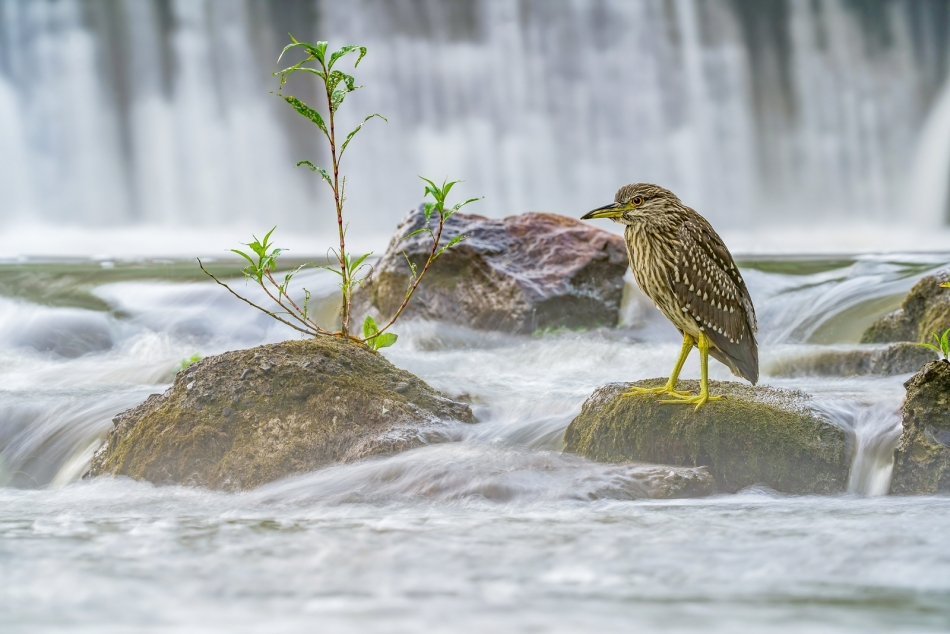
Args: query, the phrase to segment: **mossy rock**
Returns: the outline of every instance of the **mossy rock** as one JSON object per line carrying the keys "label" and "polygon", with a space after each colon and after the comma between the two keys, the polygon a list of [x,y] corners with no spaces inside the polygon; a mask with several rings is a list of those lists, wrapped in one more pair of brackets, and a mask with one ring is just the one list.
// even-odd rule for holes
{"label": "mossy rock", "polygon": [[[620,397],[627,384],[611,384],[597,389],[584,405],[581,414],[572,421],[565,434],[565,450],[595,460],[607,462],[633,461],[691,467],[704,466],[709,469],[719,492],[734,492],[755,484],[763,484],[777,491],[792,494],[830,494],[846,490],[851,459],[851,445],[848,434],[810,409],[804,393],[726,382],[710,381],[711,393],[727,396],[723,401],[709,402],[697,411],[691,405],[661,404],[660,399],[648,395]],[[698,392],[698,381],[679,381],[678,388]],[[647,387],[664,385],[666,379],[651,379],[632,384]]]}
{"label": "mossy rock", "polygon": [[895,453],[895,460],[890,489],[893,494],[929,494],[950,492],[950,364],[945,361],[933,361],[905,383],[907,393],[902,412],[902,435]]}
{"label": "mossy rock", "polygon": [[907,342],[898,342],[886,346],[854,349],[832,349],[816,351],[812,350],[800,356],[787,357],[773,362],[769,368],[769,374],[776,376],[844,376],[867,375],[890,376],[916,372],[929,362],[936,359],[937,355],[933,350]]}
{"label": "mossy rock", "polygon": [[206,358],[178,374],[172,387],[164,395],[151,395],[144,403],[115,417],[113,430],[94,458],[90,475],[114,474],[161,483],[184,483],[229,490],[247,489],[290,475],[311,471],[326,465],[400,451],[431,442],[449,440],[458,435],[461,423],[475,423],[470,406],[447,399],[412,374],[396,368],[383,357],[362,346],[332,336],[267,345]]}
{"label": "mossy rock", "polygon": [[869,327],[862,336],[861,343],[882,343],[898,341],[931,342],[932,337],[931,333],[941,333],[950,327],[950,289],[939,285],[950,280],[950,268],[923,278],[911,289],[900,308],[880,318]]}

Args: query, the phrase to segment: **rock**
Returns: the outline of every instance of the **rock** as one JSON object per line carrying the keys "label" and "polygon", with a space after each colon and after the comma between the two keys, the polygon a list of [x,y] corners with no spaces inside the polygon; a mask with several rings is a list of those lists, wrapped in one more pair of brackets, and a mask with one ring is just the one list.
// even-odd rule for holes
{"label": "rock", "polygon": [[680,467],[661,465],[626,465],[629,471],[625,474],[629,488],[638,492],[640,497],[645,497],[655,499],[665,499],[703,497],[713,493],[715,484],[712,476],[706,467]]}
{"label": "rock", "polygon": [[115,417],[113,430],[94,458],[90,475],[114,474],[161,483],[190,483],[217,489],[240,490],[337,462],[345,462],[451,439],[458,431],[457,423],[475,423],[470,406],[447,399],[410,373],[395,368],[382,356],[338,338],[322,337],[303,341],[290,341],[206,358],[178,374],[172,387],[164,395],[151,395],[144,403]]}
{"label": "rock", "polygon": [[[690,467],[706,466],[711,474],[717,491],[734,492],[755,484],[762,484],[784,493],[794,494],[843,492],[847,487],[852,445],[846,432],[809,409],[807,395],[799,392],[727,382],[710,381],[712,393],[727,395],[726,400],[708,403],[697,412],[692,406],[662,404],[652,396],[620,397],[626,384],[611,384],[596,390],[584,405],[581,414],[572,421],[565,434],[565,450],[599,461],[610,462],[634,461]],[[698,390],[698,381],[680,381],[679,389]],[[634,383],[640,386],[660,386],[666,379],[653,379]]]}
{"label": "rock", "polygon": [[862,336],[861,343],[882,343],[896,341],[930,342],[932,333],[941,333],[950,327],[950,289],[939,285],[950,280],[950,268],[923,278],[911,289],[900,308],[880,318],[869,327]]}
{"label": "rock", "polygon": [[907,342],[898,342],[885,347],[844,350],[826,350],[799,357],[788,357],[772,363],[769,368],[769,374],[776,376],[839,376],[872,375],[889,376],[916,372],[927,363],[937,358],[935,351]]}
{"label": "rock", "polygon": [[[461,234],[467,238],[443,254],[429,270],[403,315],[451,322],[475,328],[528,334],[543,328],[615,326],[618,320],[627,261],[623,238],[568,217],[543,213],[531,213],[500,219],[458,213],[449,218],[443,233],[442,244]],[[374,312],[388,319],[404,299],[410,271],[406,256],[421,270],[431,249],[431,238],[426,234],[403,238],[425,225],[422,206],[403,218],[387,251],[374,270],[370,280],[354,296],[354,315]]]}
{"label": "rock", "polygon": [[907,389],[906,399],[902,411],[902,434],[895,455],[895,461],[889,492],[896,494],[929,494],[950,492],[950,364],[942,360],[931,362],[904,384]]}

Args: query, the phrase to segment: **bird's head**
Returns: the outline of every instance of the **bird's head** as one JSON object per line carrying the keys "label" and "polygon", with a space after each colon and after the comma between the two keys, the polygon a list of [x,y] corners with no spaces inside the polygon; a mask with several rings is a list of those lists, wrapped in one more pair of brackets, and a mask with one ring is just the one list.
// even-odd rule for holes
{"label": "bird's head", "polygon": [[623,186],[618,190],[613,203],[598,208],[584,215],[581,219],[589,219],[608,218],[616,222],[627,225],[634,224],[640,219],[669,212],[673,208],[681,206],[679,199],[669,190],[652,184],[640,183]]}

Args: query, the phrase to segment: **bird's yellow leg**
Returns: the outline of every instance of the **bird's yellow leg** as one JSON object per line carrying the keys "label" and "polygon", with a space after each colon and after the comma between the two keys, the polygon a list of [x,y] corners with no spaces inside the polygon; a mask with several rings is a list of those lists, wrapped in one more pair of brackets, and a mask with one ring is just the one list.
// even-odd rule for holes
{"label": "bird's yellow leg", "polygon": [[672,372],[665,386],[652,388],[636,387],[631,387],[620,395],[626,397],[645,394],[655,395],[668,394],[678,397],[683,396],[688,396],[690,392],[675,391],[675,387],[681,370],[695,342],[693,338],[688,334],[684,334],[684,339],[680,355]]}
{"label": "bird's yellow leg", "polygon": [[696,404],[695,410],[697,410],[708,401],[715,401],[722,400],[722,396],[710,396],[708,385],[708,372],[709,340],[704,332],[700,332],[698,343],[700,355],[701,372],[700,393],[694,396],[680,396],[673,394],[674,400],[668,400],[660,401],[661,403],[678,404]]}

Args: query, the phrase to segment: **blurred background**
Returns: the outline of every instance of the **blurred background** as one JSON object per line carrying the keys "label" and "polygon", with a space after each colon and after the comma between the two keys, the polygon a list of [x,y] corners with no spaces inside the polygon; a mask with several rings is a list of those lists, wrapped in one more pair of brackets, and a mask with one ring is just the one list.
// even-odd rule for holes
{"label": "blurred background", "polygon": [[[361,133],[347,157],[349,230],[355,244],[380,250],[401,216],[422,199],[419,175],[465,179],[463,194],[486,197],[470,210],[492,217],[543,210],[574,216],[610,201],[619,185],[646,180],[667,186],[711,220],[738,252],[786,252],[944,249],[950,244],[950,83],[950,1],[940,0],[0,0],[0,224],[6,243],[3,255],[190,255],[222,252],[238,239],[278,224],[278,242],[308,253],[322,252],[334,227],[327,194],[311,172],[293,168],[298,159],[325,160],[314,129],[274,95],[276,60],[289,32],[302,39],[366,45],[370,53],[354,74],[365,87],[346,100],[341,118],[354,126],[365,114],[380,112],[389,122],[372,121]],[[288,90],[306,100],[315,98],[314,86],[296,80]]]}

